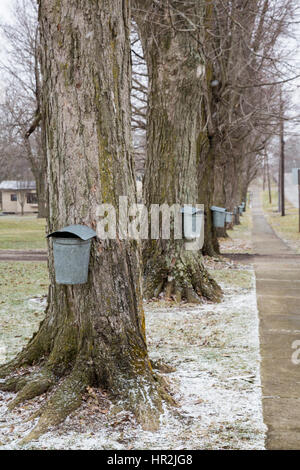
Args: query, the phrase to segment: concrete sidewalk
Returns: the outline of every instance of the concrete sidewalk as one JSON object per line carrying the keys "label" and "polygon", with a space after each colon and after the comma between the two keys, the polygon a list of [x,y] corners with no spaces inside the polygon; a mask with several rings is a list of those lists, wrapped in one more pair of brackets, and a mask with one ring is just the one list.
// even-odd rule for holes
{"label": "concrete sidewalk", "polygon": [[283,241],[279,239],[267,222],[262,210],[258,191],[255,191],[253,201],[253,238],[255,254],[254,261],[256,277],[257,298],[260,322],[260,343],[262,360],[261,369],[264,421],[268,428],[266,445],[267,449],[300,449],[300,364],[294,364],[292,360],[294,341],[299,341],[297,348],[300,350],[300,256],[295,254]]}

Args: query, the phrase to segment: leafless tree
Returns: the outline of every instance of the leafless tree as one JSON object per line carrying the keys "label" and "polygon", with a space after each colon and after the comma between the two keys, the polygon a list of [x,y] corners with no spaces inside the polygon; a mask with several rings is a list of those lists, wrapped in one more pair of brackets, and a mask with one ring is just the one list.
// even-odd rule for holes
{"label": "leafless tree", "polygon": [[[100,0],[91,2],[39,0],[42,49],[43,89],[42,109],[46,116],[47,167],[49,186],[49,209],[48,227],[49,233],[70,224],[81,224],[97,228],[99,204],[104,203],[118,206],[119,196],[128,196],[130,203],[136,201],[130,134],[130,88],[131,78],[129,29],[130,13],[129,2]],[[145,428],[158,427],[163,397],[167,396],[163,386],[154,376],[148,356],[142,300],[138,241],[120,238],[104,240],[95,239],[92,247],[88,282],[80,286],[62,285],[56,282],[51,244],[49,254],[50,286],[45,320],[41,324],[39,330],[13,361],[0,367],[0,376],[8,379],[0,381],[0,388],[18,391],[16,397],[9,405],[10,409],[25,401],[52,389],[53,393],[46,397],[39,414],[39,421],[23,442],[27,442],[43,434],[53,425],[57,425],[80,406],[86,388],[91,386],[109,390],[111,400],[118,406],[131,411]]]}
{"label": "leafless tree", "polygon": [[[199,2],[183,0],[179,1],[168,0],[164,1],[135,1],[135,15],[150,29],[148,44],[142,41],[144,46],[156,44],[158,50],[164,47],[165,41],[185,33],[185,42],[195,40],[199,46],[193,50],[196,57],[201,57],[206,80],[199,80],[203,98],[202,129],[207,134],[211,157],[202,159],[200,163],[199,182],[203,191],[199,193],[200,200],[208,206],[213,201],[232,209],[234,205],[246,197],[247,188],[261,166],[263,152],[269,140],[278,133],[278,126],[280,121],[279,108],[279,93],[280,85],[288,83],[295,78],[296,73],[278,47],[279,40],[288,36],[299,8],[295,0],[280,0],[276,2],[269,0],[229,0],[203,0]],[[173,54],[173,63],[180,61],[180,57]],[[210,233],[206,233],[206,243],[210,241],[211,237]],[[213,253],[211,246],[206,246],[206,252]],[[154,77],[157,71],[152,69],[151,73]],[[150,89],[153,82],[150,76]]]}
{"label": "leafless tree", "polygon": [[19,153],[27,159],[36,182],[39,212],[39,216],[44,218],[47,214],[46,175],[46,158],[44,144],[44,128],[41,113],[41,75],[39,59],[40,43],[37,16],[37,4],[35,0],[15,0],[13,7],[13,23],[0,25],[3,43],[5,44],[5,55],[0,64],[0,69],[6,81],[5,95],[0,106],[3,124],[14,140],[14,146],[20,148]]}
{"label": "leafless tree", "polygon": [[147,116],[148,94],[148,74],[146,62],[143,55],[143,50],[140,42],[136,24],[132,22],[131,43],[132,67],[132,83],[131,96],[132,118],[132,130],[135,166],[137,177],[141,178],[144,173],[146,154],[146,136]]}

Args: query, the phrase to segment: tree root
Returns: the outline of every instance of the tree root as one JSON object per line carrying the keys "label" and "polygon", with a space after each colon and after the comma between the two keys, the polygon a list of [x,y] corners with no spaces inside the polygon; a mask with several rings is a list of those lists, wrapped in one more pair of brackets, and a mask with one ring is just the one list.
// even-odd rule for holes
{"label": "tree root", "polygon": [[31,399],[44,393],[50,389],[55,383],[55,378],[53,374],[45,369],[43,369],[38,373],[33,374],[30,378],[26,380],[26,384],[20,389],[16,397],[9,404],[7,409],[12,410],[17,406],[27,400]]}
{"label": "tree root", "polygon": [[51,390],[51,396],[45,398],[40,408],[25,420],[30,421],[39,418],[33,429],[24,437],[20,444],[25,444],[37,439],[52,427],[60,424],[66,417],[80,406],[87,387],[103,387],[111,393],[112,403],[117,404],[114,408],[124,409],[133,413],[144,429],[151,430],[159,428],[160,416],[162,409],[162,400],[172,403],[166,384],[153,372],[144,347],[144,337],[132,336],[132,330],[128,331],[128,357],[116,347],[117,355],[111,359],[104,346],[102,339],[87,341],[85,334],[90,332],[91,325],[88,320],[80,330],[80,336],[75,326],[73,309],[69,306],[70,302],[65,302],[65,312],[61,306],[59,320],[54,329],[51,323],[51,314],[38,332],[16,358],[7,365],[0,368],[0,375],[6,379],[0,381],[0,389],[18,393],[9,404],[8,409],[12,410],[17,406],[24,402]]}
{"label": "tree root", "polygon": [[21,445],[29,443],[30,441],[38,439],[42,435],[46,433],[51,427],[59,424],[64,421],[67,416],[81,405],[82,401],[82,397],[86,388],[91,383],[89,370],[87,370],[82,364],[82,368],[76,365],[70,375],[68,376],[60,383],[55,391],[43,408],[40,418],[37,424],[34,428],[28,435],[24,437],[20,443]]}
{"label": "tree root", "polygon": [[[154,376],[152,382],[140,377],[130,379],[123,377],[118,380],[118,398],[115,394],[115,404],[110,412],[110,416],[115,416],[118,412],[126,410],[133,413],[138,423],[142,426],[144,430],[153,431],[159,429],[159,418],[162,411],[162,398],[172,405],[176,404],[167,391],[167,385],[162,377]],[[72,373],[60,383],[55,391],[43,408],[38,422],[32,431],[21,440],[20,444],[25,445],[49,431],[51,427],[59,425],[69,415],[81,405],[83,396],[87,386],[91,384],[92,374],[82,368],[74,367]]]}
{"label": "tree root", "polygon": [[[155,375],[152,379],[152,381],[146,380],[142,377],[137,377],[130,379],[123,378],[120,383],[119,394],[122,398],[121,401],[116,400],[116,403],[109,414],[112,416],[125,409],[134,415],[138,424],[140,424],[145,431],[156,431],[159,427],[160,420],[159,419],[162,412],[162,398],[166,399],[168,396],[168,402],[171,399],[164,386]],[[122,382],[125,385],[121,385]]]}
{"label": "tree root", "polygon": [[[18,391],[17,395],[9,404],[8,409],[12,410],[17,406],[25,401],[40,395],[57,385],[51,396],[42,406],[23,422],[28,422],[40,418],[34,428],[20,441],[20,445],[25,445],[49,431],[51,427],[59,425],[69,415],[81,405],[87,386],[93,386],[96,380],[94,366],[87,367],[87,361],[78,359],[69,375],[60,380],[44,365],[39,371],[35,370],[31,373],[25,373],[21,376],[13,375],[2,386],[5,390]],[[114,405],[110,414],[113,415],[125,409],[133,414],[144,430],[153,431],[159,428],[161,411],[163,410],[162,401],[173,406],[177,405],[168,390],[168,381],[158,373],[151,374],[151,367],[145,375],[139,375],[128,377],[126,370],[117,372],[113,380],[114,385],[111,389],[111,398]]]}
{"label": "tree root", "polygon": [[25,376],[28,374],[23,374],[25,375],[13,375],[7,378],[6,380],[0,381],[0,390],[4,391],[5,392],[17,392],[23,388],[26,384],[28,380],[29,379]]}
{"label": "tree root", "polygon": [[203,262],[203,257],[198,253],[194,253],[183,250],[175,255],[171,259],[161,256],[151,258],[146,262],[144,280],[144,292],[145,298],[150,299],[154,297],[158,297],[161,292],[164,292],[165,297],[169,298],[173,297],[179,303],[183,298],[189,303],[202,303],[204,298],[208,300],[218,302],[222,296],[222,292],[218,284],[214,281],[205,268]]}

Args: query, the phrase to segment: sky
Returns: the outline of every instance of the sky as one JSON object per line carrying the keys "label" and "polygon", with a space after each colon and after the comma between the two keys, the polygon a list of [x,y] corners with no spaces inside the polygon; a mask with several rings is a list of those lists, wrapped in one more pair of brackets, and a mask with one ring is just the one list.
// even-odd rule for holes
{"label": "sky", "polygon": [[12,0],[0,0],[0,20],[1,22],[6,21],[4,22],[9,21],[10,15],[10,7],[12,3]]}
{"label": "sky", "polygon": [[[0,23],[3,23],[10,22],[11,16],[10,11],[12,3],[12,0],[0,0]],[[3,43],[2,45],[0,41],[0,58],[4,59],[3,58]],[[3,84],[0,76],[0,97],[2,96]]]}

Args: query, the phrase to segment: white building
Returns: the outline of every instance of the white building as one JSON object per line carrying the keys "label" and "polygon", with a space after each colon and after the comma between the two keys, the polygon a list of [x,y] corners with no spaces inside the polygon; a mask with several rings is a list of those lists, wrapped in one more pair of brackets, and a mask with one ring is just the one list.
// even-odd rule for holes
{"label": "white building", "polygon": [[38,212],[38,205],[37,200],[36,187],[35,182],[29,181],[2,181],[0,184],[0,208],[3,213],[13,213],[17,214],[26,213],[34,213]]}

